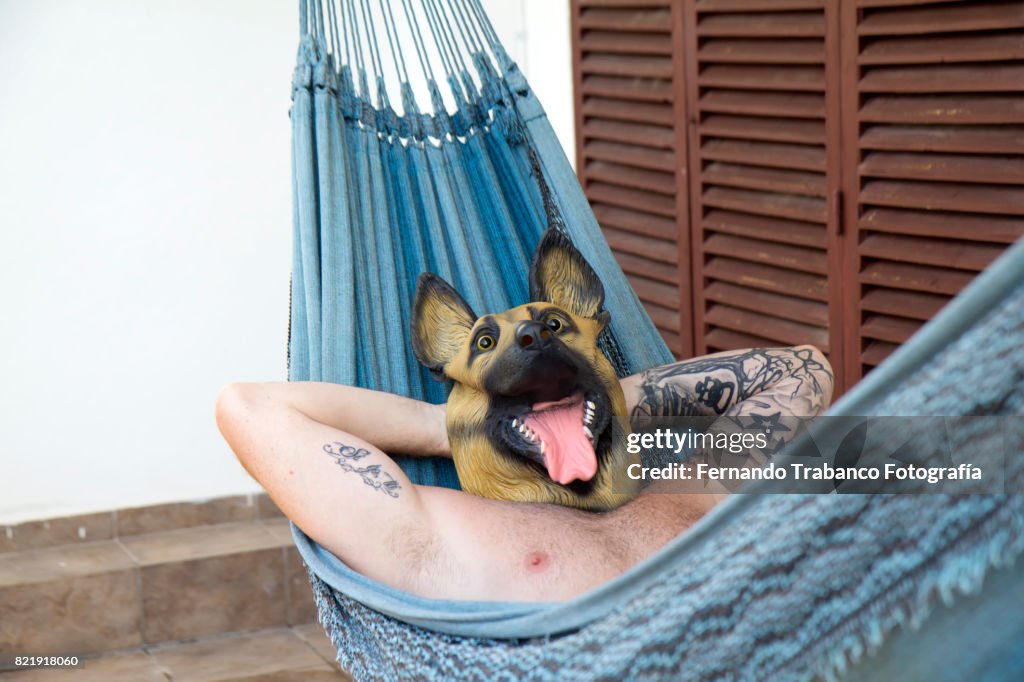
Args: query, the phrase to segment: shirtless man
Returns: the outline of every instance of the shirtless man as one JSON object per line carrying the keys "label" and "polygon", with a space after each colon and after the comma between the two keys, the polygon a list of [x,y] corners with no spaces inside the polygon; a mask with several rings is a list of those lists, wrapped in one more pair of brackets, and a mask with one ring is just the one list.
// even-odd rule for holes
{"label": "shirtless man", "polygon": [[[443,405],[434,405],[386,393],[320,382],[234,383],[223,388],[217,402],[217,421],[221,432],[249,473],[261,484],[284,513],[309,536],[361,574],[396,588],[434,599],[518,601],[567,600],[604,583],[649,556],[693,524],[723,496],[708,494],[656,494],[648,490],[616,511],[593,513],[557,506],[489,500],[454,490],[412,484],[387,452],[424,456],[450,456]],[[832,394],[832,373],[825,357],[811,346],[720,353],[647,370],[621,381],[632,420],[653,416],[697,415],[760,418],[770,421],[789,416],[812,417],[826,410]],[[325,450],[365,449],[358,466],[378,465],[395,480],[386,490],[367,486],[359,474],[343,469]]]}

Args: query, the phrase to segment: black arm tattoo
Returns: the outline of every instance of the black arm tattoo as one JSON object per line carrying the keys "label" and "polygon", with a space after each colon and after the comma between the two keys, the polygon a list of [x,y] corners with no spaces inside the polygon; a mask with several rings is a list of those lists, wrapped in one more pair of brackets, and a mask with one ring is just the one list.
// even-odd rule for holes
{"label": "black arm tattoo", "polygon": [[393,498],[398,498],[402,486],[392,475],[382,469],[382,464],[373,464],[365,466],[357,466],[353,463],[370,456],[371,452],[364,448],[357,448],[337,442],[333,443],[326,443],[323,447],[324,452],[334,459],[337,464],[343,471],[357,473],[366,485],[380,491]]}
{"label": "black arm tattoo", "polygon": [[671,416],[721,416],[740,403],[749,400],[748,409],[770,417],[764,410],[782,406],[779,402],[787,396],[765,395],[765,391],[785,379],[791,379],[792,387],[788,399],[795,404],[786,406],[792,414],[796,408],[821,410],[830,398],[832,374],[828,365],[818,360],[811,349],[766,349],[760,348],[730,355],[695,359],[645,370],[639,385],[641,396],[631,413],[631,418],[641,422],[650,417]]}
{"label": "black arm tattoo", "polygon": [[630,415],[634,428],[641,429],[653,417],[716,417],[710,429],[717,431],[752,429],[764,432],[769,438],[767,447],[759,449],[761,454],[769,456],[782,448],[798,434],[803,418],[815,416],[827,408],[831,396],[833,376],[827,361],[810,347],[770,349],[761,348],[680,362],[650,369],[643,373],[638,388],[640,395]]}

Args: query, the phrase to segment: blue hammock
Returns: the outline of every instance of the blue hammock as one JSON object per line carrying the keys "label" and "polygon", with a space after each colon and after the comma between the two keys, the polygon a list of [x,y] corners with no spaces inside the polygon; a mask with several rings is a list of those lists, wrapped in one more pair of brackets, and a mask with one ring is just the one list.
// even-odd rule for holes
{"label": "blue hammock", "polygon": [[[746,495],[733,497],[658,554],[591,593],[561,604],[457,602],[422,599],[365,579],[294,528],[295,540],[308,567],[322,622],[338,648],[339,660],[357,679],[808,679],[846,672],[861,679],[1000,679],[1024,668],[1024,609],[1004,606],[1021,600],[1024,570],[1013,561],[1024,549],[1024,505],[1020,496]],[[528,257],[549,220],[567,232],[602,278],[613,322],[603,348],[623,375],[672,359],[617,266],[537,100],[502,48],[476,0],[403,0],[397,8],[402,30],[410,32],[431,99],[431,113],[420,113],[402,54],[393,49],[399,29],[392,3],[342,0],[300,5],[301,41],[293,88],[295,222],[289,378],[361,385],[440,402],[444,392],[414,360],[407,339],[411,295],[418,272],[432,270],[453,282],[476,310],[500,310],[525,301]],[[836,405],[833,414],[1022,415],[1024,406],[1024,244],[1019,244],[919,334]],[[1015,455],[1004,472],[1008,491],[1024,488],[1024,429],[953,435],[977,448],[999,443]],[[417,483],[458,486],[450,460],[398,459]],[[387,56],[400,77],[401,113],[392,108],[382,75]],[[451,107],[447,108],[432,68],[438,60]],[[937,604],[957,602],[949,617]],[[551,207],[546,211],[542,192],[549,188]]]}

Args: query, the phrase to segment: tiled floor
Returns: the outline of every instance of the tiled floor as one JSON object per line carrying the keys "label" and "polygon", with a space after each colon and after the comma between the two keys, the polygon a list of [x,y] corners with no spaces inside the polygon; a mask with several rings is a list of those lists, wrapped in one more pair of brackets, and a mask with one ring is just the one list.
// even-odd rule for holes
{"label": "tiled floor", "polygon": [[4,673],[0,675],[2,682],[283,682],[343,682],[351,679],[340,671],[334,660],[334,649],[317,624],[289,628],[280,628],[239,635],[228,635],[185,644],[165,645],[108,655],[86,661],[83,667],[69,670],[43,669]]}

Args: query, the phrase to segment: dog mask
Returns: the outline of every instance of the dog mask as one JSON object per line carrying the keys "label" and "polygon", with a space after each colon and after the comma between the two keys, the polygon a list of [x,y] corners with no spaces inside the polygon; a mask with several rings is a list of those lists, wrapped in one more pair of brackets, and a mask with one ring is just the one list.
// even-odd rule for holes
{"label": "dog mask", "polygon": [[597,338],[611,318],[603,309],[604,290],[594,271],[564,235],[548,229],[535,252],[529,275],[530,303],[479,318],[452,286],[432,273],[423,273],[418,280],[412,315],[412,340],[415,356],[437,379],[454,381],[447,405],[447,427],[452,454],[463,490],[485,497],[507,500],[552,503],[592,510],[615,508],[635,496],[637,489],[622,473],[639,458],[626,452],[622,439],[612,439],[612,417],[626,415],[624,395],[611,364],[597,347]]}

